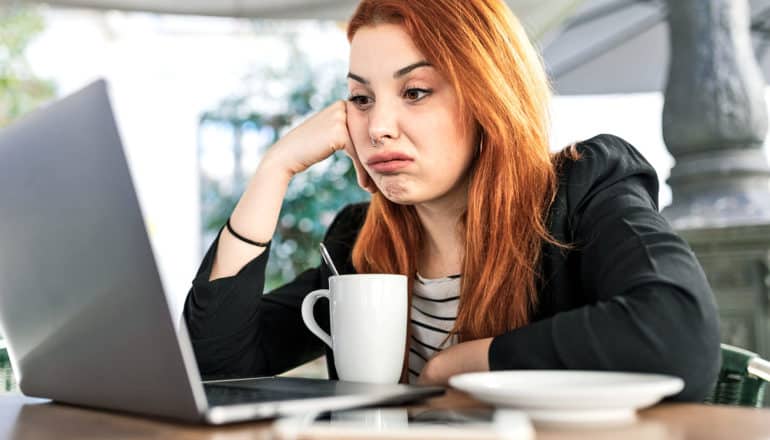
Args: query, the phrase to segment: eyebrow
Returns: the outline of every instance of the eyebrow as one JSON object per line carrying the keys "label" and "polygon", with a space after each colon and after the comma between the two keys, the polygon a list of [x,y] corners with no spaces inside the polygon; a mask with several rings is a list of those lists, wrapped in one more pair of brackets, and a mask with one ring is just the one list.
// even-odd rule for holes
{"label": "eyebrow", "polygon": [[[423,60],[409,65],[398,70],[392,75],[394,79],[401,77],[407,74],[413,70],[422,67],[433,67],[428,61]],[[347,77],[363,84],[367,85],[371,82],[358,75],[348,72]]]}

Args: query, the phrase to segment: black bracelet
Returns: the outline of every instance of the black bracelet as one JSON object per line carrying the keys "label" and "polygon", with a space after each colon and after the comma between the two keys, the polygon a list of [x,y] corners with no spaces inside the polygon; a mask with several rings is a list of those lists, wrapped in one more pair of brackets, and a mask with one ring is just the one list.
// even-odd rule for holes
{"label": "black bracelet", "polygon": [[265,243],[253,241],[249,239],[244,237],[236,232],[235,232],[230,223],[230,218],[228,218],[226,224],[228,230],[233,236],[242,241],[249,244],[260,247],[266,247],[270,244],[271,240]]}

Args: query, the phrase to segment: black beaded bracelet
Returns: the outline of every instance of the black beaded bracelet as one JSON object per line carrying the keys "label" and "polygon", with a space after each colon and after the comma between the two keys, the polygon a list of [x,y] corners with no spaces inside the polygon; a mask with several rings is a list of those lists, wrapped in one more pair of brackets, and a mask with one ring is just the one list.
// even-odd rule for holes
{"label": "black beaded bracelet", "polygon": [[244,237],[233,230],[230,222],[230,218],[228,218],[226,224],[228,230],[233,236],[242,241],[249,244],[260,247],[266,247],[270,244],[271,240],[265,243],[259,242],[254,241]]}

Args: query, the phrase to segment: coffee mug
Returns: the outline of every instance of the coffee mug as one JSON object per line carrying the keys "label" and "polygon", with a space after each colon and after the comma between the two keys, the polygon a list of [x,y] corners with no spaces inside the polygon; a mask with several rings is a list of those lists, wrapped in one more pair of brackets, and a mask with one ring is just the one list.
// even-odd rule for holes
{"label": "coffee mug", "polygon": [[[398,383],[402,372],[406,341],[408,303],[407,296],[407,277],[403,275],[385,274],[350,274],[329,277],[329,289],[321,289],[310,292],[302,302],[302,318],[309,330],[317,336],[331,348],[334,354],[334,364],[340,380],[374,383]],[[322,330],[314,319],[313,310],[316,301],[322,297],[328,298],[331,335]]]}

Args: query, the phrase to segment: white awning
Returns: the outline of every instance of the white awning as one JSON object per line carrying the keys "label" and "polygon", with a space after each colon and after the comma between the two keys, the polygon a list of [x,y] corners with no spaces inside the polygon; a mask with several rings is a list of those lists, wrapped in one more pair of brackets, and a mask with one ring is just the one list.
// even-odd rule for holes
{"label": "white awning", "polygon": [[[141,11],[175,14],[185,14],[253,18],[267,18],[328,19],[343,21],[349,19],[359,0],[48,0],[40,2],[55,6],[112,10]],[[526,25],[531,35],[538,37],[568,16],[574,7],[584,0],[506,0],[513,10]],[[0,4],[16,4],[16,0],[0,0]]]}

